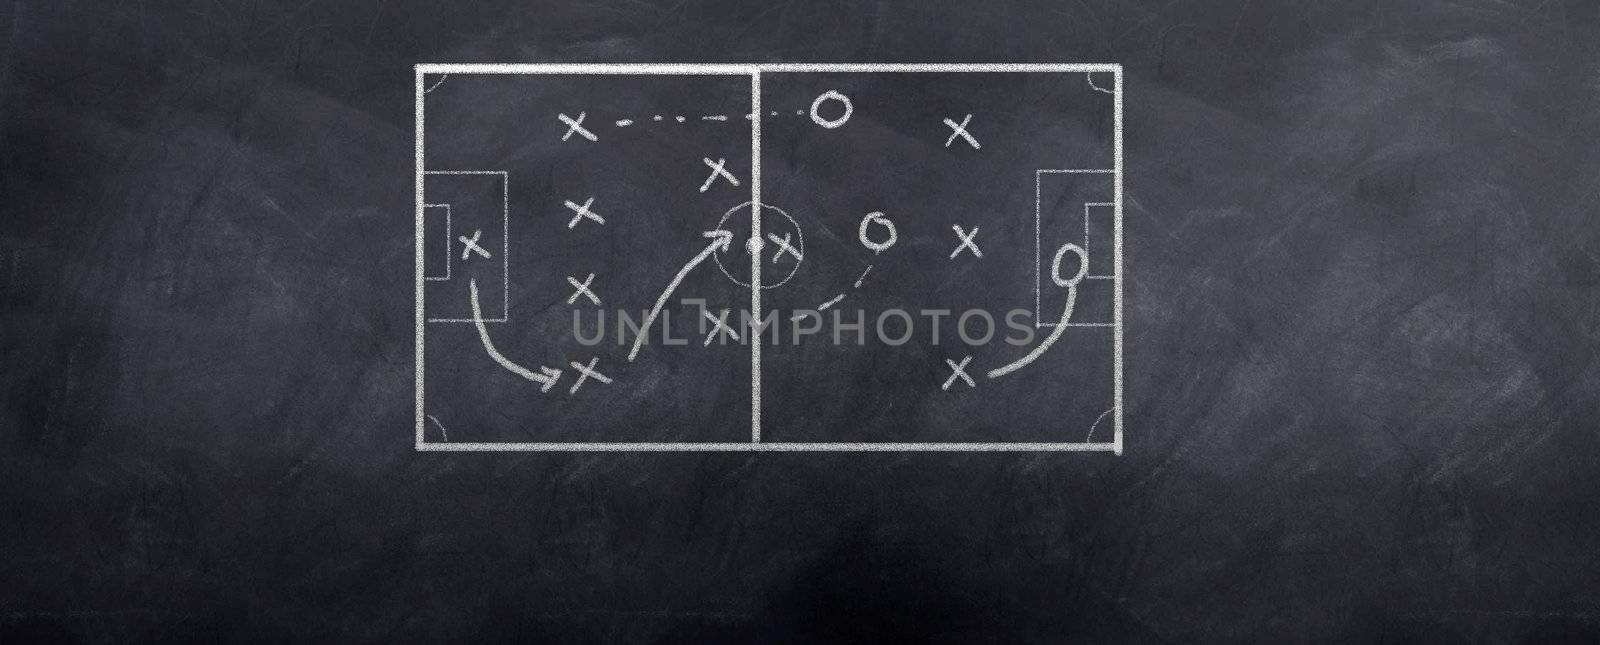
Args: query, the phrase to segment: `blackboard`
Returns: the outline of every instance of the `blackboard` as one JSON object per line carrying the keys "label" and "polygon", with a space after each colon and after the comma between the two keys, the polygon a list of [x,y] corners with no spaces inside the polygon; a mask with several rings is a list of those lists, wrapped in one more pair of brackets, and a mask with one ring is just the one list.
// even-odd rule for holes
{"label": "blackboard", "polygon": [[[9,3],[0,19],[0,567],[0,640],[510,640],[662,642],[1595,640],[1600,624],[1589,589],[1600,575],[1594,350],[1600,298],[1595,7],[1565,2],[1161,2],[1122,3],[302,3]],[[1072,334],[1028,368],[992,380],[986,373],[1032,346],[776,344],[763,353],[763,439],[804,443],[1106,442],[1103,401],[1121,396],[1115,450],[434,450],[420,442],[750,442],[752,361],[742,345],[646,346],[634,362],[618,344],[539,353],[588,302],[567,276],[609,305],[645,309],[753,188],[750,76],[505,78],[425,73],[419,64],[663,64],[761,68],[763,203],[785,210],[805,237],[805,261],[768,302],[786,310],[882,306],[1045,310],[1052,286],[1032,248],[1032,214],[1052,203],[1123,239],[1120,299],[1083,292],[1078,316],[1120,316],[1120,375]],[[550,390],[493,362],[474,321],[417,325],[420,256],[475,278],[498,259],[546,282],[480,282],[483,325],[507,362],[563,370]],[[775,71],[805,63],[1105,65],[1071,79]],[[427,153],[430,170],[510,170],[504,179],[449,175],[419,189],[417,96],[424,91],[433,125],[458,129]],[[680,283],[715,311],[746,306],[749,294],[710,261]],[[491,222],[498,190],[507,228],[437,234],[426,192]],[[881,212],[899,228],[896,246],[873,255],[853,238],[867,212]],[[419,417],[418,353],[452,352],[464,361],[443,371]],[[1113,186],[1036,174],[1048,169],[1116,169]]]}

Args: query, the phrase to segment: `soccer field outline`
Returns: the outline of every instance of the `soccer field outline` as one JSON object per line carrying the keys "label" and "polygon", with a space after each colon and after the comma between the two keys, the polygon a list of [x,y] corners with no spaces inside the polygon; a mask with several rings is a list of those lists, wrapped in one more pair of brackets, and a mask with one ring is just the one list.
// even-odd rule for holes
{"label": "soccer field outline", "polygon": [[[419,64],[414,67],[415,99],[415,447],[416,451],[687,452],[1110,452],[1120,455],[1123,449],[1123,161],[1123,73],[1119,64],[901,64],[888,63],[662,64]],[[425,176],[439,173],[501,174],[503,190],[507,190],[510,179],[503,170],[425,169],[426,122],[424,77],[428,74],[497,75],[686,75],[749,76],[751,96],[751,170],[749,182],[752,240],[761,240],[761,189],[762,75],[791,73],[1084,73],[1094,90],[1113,95],[1113,167],[1088,169],[1035,169],[1035,272],[1041,271],[1037,177],[1044,173],[1103,173],[1112,175],[1113,246],[1112,357],[1112,441],[1102,442],[764,442],[762,434],[762,342],[750,342],[751,389],[750,442],[431,442],[426,439],[425,345],[426,325],[430,322],[425,313],[424,272],[425,209],[435,206],[425,202]],[[750,312],[762,313],[762,262],[750,262]],[[1070,322],[1053,330],[1043,346],[1000,374],[1019,368],[1048,347],[1065,327],[1081,326]],[[1109,90],[1094,84],[1092,73],[1112,74],[1113,81]],[[572,127],[568,134],[581,130],[582,114],[574,121],[562,113],[561,119]],[[508,300],[501,321],[509,321],[509,274],[501,293]],[[1040,274],[1035,273],[1034,310],[1038,314]],[[963,133],[962,126],[946,121],[955,131],[951,139]],[[539,369],[558,380],[561,370]],[[479,318],[452,322],[495,322]],[[501,240],[509,245],[509,232]],[[1058,327],[1052,323],[1037,326]]]}

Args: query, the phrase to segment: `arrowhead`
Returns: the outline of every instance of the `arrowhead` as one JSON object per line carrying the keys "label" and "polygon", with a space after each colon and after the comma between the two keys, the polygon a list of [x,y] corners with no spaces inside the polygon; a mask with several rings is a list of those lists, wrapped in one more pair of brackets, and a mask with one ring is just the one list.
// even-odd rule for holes
{"label": "arrowhead", "polygon": [[717,229],[719,230],[705,231],[703,237],[715,239],[711,247],[724,251],[730,247],[733,234],[729,231]]}
{"label": "arrowhead", "polygon": [[540,370],[546,378],[542,379],[541,392],[547,392],[559,381],[562,371],[558,369],[554,369],[544,366],[540,366]]}

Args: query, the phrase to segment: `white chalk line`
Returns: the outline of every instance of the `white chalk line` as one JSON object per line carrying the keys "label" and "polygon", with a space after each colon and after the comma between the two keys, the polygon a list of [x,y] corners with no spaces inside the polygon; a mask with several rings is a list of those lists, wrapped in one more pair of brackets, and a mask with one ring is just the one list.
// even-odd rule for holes
{"label": "white chalk line", "polygon": [[643,322],[627,358],[629,362],[635,360],[654,321],[658,316],[673,292],[686,277],[690,271],[720,249],[726,250],[731,243],[732,233],[724,230],[706,231],[704,236],[714,240],[680,269],[661,294]]}
{"label": "white chalk line", "polygon": [[[859,289],[861,285],[874,266],[873,264],[869,264],[853,283],[852,289]],[[841,293],[830,300],[818,306],[816,310],[820,311],[825,310],[845,298],[847,294]],[[799,320],[801,316],[795,315],[792,320]]]}
{"label": "white chalk line", "polygon": [[889,443],[855,442],[709,442],[705,443],[679,442],[650,443],[642,442],[576,442],[436,443],[422,442],[417,444],[418,451],[457,452],[1114,452],[1118,449],[1114,443],[1033,442],[940,442],[918,443],[911,442]]}
{"label": "white chalk line", "polygon": [[441,422],[433,415],[430,414],[426,417],[433,422],[439,430],[445,442],[449,442],[448,434]]}
{"label": "white chalk line", "polygon": [[1108,94],[1115,95],[1115,92],[1101,88],[1097,85],[1095,83],[1093,79],[1093,72],[1085,74],[1089,86],[1096,91]]}
{"label": "white chalk line", "polygon": [[[728,122],[731,118],[725,114],[709,114],[699,116],[699,121],[720,122]],[[621,118],[613,122],[616,127],[623,128],[635,125],[638,122],[631,118]],[[679,123],[684,123],[688,121],[688,117],[678,114],[671,119]],[[665,116],[656,114],[651,117],[652,121],[661,122],[666,120]],[[805,110],[796,110],[794,114],[801,117],[805,114]],[[744,114],[743,118],[750,121],[754,114]],[[772,111],[771,116],[779,116],[779,111]],[[579,122],[582,120],[582,114],[580,114]],[[570,122],[566,119],[561,119],[565,122]]]}
{"label": "white chalk line", "polygon": [[[1093,258],[1094,250],[1090,244],[1090,213],[1091,207],[1110,207],[1115,208],[1116,203],[1100,202],[1086,202],[1084,205],[1084,241],[1083,248],[1087,257]],[[1114,275],[1100,275],[1090,274],[1085,276],[1085,279],[1115,279]]]}
{"label": "white chalk line", "polygon": [[424,74],[419,65],[414,72],[414,196],[415,219],[414,226],[415,243],[414,256],[415,261],[414,286],[414,443],[419,450],[425,441],[425,333],[427,317],[425,311],[425,256],[423,251],[425,234],[425,210],[424,206],[425,164],[424,144],[425,130],[425,101]]}
{"label": "white chalk line", "polygon": [[763,73],[901,72],[908,73],[1056,72],[1061,73],[1121,72],[1121,65],[1112,63],[794,63],[744,64],[690,63],[525,63],[518,64],[496,63],[419,63],[415,67],[420,74],[633,74],[666,75],[748,75]]}
{"label": "white chalk line", "polygon": [[527,379],[541,384],[541,392],[546,392],[560,379],[561,371],[542,366],[539,368],[543,374],[537,374],[509,360],[496,349],[491,341],[481,316],[481,308],[475,279],[469,277],[469,287],[473,312],[473,319],[483,347],[492,359],[506,369]]}
{"label": "white chalk line", "polygon": [[[1053,345],[1068,327],[1064,324],[1057,324],[1045,340],[1026,355],[1019,359],[1002,367],[989,371],[986,375],[992,379],[1009,374],[1033,362]],[[1067,302],[1060,323],[1067,323],[1070,319],[1074,307],[1077,290],[1076,285],[1067,287]]]}
{"label": "white chalk line", "polygon": [[448,78],[449,74],[443,74],[440,79],[431,86],[424,90],[424,94],[430,93],[436,89]]}
{"label": "white chalk line", "polygon": [[859,288],[868,274],[872,270],[873,266],[872,264],[869,264],[859,277],[855,281],[852,288]]}
{"label": "white chalk line", "polygon": [[1114,453],[1120,456],[1123,452],[1124,380],[1123,343],[1125,330],[1123,324],[1123,181],[1124,177],[1123,100],[1122,68],[1116,65],[1111,71],[1113,75],[1114,163],[1113,187],[1114,197],[1114,262],[1113,273],[1116,277],[1114,284],[1113,323],[1114,347],[1113,352],[1114,376],[1113,380],[1114,404]]}
{"label": "white chalk line", "polygon": [[[762,228],[762,122],[760,116],[762,107],[761,68],[749,68],[750,89],[751,175],[751,238],[759,245],[763,239]],[[757,322],[751,341],[751,444],[761,443],[762,395],[762,357],[761,328]],[[763,285],[762,266],[758,250],[751,255],[751,274],[749,282],[751,291],[750,310],[758,319],[763,315],[762,298]]]}
{"label": "white chalk line", "polygon": [[452,263],[453,254],[451,250],[452,226],[452,213],[450,204],[424,204],[422,208],[443,208],[445,212],[445,226],[444,237],[446,241],[445,258],[445,275],[441,277],[435,276],[424,276],[425,281],[449,281],[452,276]]}
{"label": "white chalk line", "polygon": [[1113,407],[1106,410],[1093,422],[1085,438],[1085,442],[1093,441],[1092,440],[1095,430],[1103,419],[1113,412],[1115,408]]}

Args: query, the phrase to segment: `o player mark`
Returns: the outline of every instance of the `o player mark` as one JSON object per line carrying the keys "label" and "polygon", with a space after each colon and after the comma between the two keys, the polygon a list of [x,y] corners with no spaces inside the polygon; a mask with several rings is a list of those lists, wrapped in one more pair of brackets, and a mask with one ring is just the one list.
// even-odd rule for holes
{"label": "o player mark", "polygon": [[693,268],[718,251],[726,251],[730,246],[733,234],[727,230],[704,231],[703,237],[714,240],[680,269],[673,279],[663,291],[641,325],[627,359],[631,363],[637,356],[653,322],[658,316],[672,293]]}
{"label": "o player mark", "polygon": [[477,229],[470,239],[465,236],[458,236],[458,240],[463,243],[464,247],[462,253],[461,260],[468,260],[473,252],[477,253],[486,259],[492,257],[488,251],[478,245],[478,241],[481,237],[482,233],[482,229]]}
{"label": "o player mark", "polygon": [[[842,126],[849,120],[853,113],[853,104],[847,96],[835,90],[829,90],[816,97],[810,107],[810,117],[813,122],[826,129],[834,129]],[[831,100],[843,105],[843,114],[833,119],[825,119],[818,113],[823,103]]]}
{"label": "o player mark", "polygon": [[[1059,248],[1052,258],[1051,277],[1053,283],[1060,287],[1073,288],[1085,277],[1088,268],[1087,253],[1080,247],[1074,244],[1068,243]],[[1069,251],[1073,252],[1078,256],[1079,262],[1078,270],[1072,278],[1062,278],[1060,274],[1060,266],[1064,255]]]}
{"label": "o player mark", "polygon": [[599,359],[596,357],[592,357],[588,364],[584,365],[577,362],[569,362],[569,365],[578,371],[578,376],[574,384],[569,390],[569,394],[575,394],[585,381],[586,379],[591,378],[603,384],[612,384],[612,379],[593,369]]}
{"label": "o player mark", "polygon": [[558,113],[558,119],[570,126],[560,139],[563,141],[567,141],[573,133],[577,133],[591,141],[597,141],[598,139],[596,135],[585,128],[581,125],[586,116],[586,112],[581,112],[575,120],[563,113]]}
{"label": "o player mark", "polygon": [[952,373],[948,379],[944,381],[941,389],[947,392],[958,378],[962,380],[971,388],[976,388],[975,381],[966,373],[965,368],[972,360],[972,356],[968,355],[963,360],[958,363],[947,358],[945,360],[946,364],[952,369]]}
{"label": "o player mark", "polygon": [[572,229],[582,220],[586,218],[594,220],[600,225],[604,225],[605,221],[603,217],[593,211],[589,210],[595,199],[592,195],[581,206],[569,200],[564,200],[565,206],[576,213],[568,224],[568,228]]}
{"label": "o player mark", "polygon": [[737,343],[741,340],[737,332],[727,324],[731,311],[730,309],[723,309],[719,316],[713,316],[709,311],[702,309],[702,315],[712,323],[713,327],[707,335],[704,340],[703,346],[709,346],[713,339],[720,334],[730,337]]}
{"label": "o player mark", "polygon": [[[1051,277],[1053,283],[1068,290],[1063,314],[1055,327],[1045,340],[1026,355],[1011,363],[988,372],[987,376],[992,379],[1011,373],[1033,362],[1053,345],[1067,329],[1074,309],[1078,284],[1084,277],[1087,271],[1087,257],[1083,249],[1074,244],[1068,243],[1059,248],[1055,254],[1052,262]],[[1062,258],[1069,250],[1078,256],[1079,266],[1074,276],[1067,278],[1060,277],[1060,266]]]}
{"label": "o player mark", "polygon": [[[885,217],[883,212],[870,212],[863,217],[858,228],[858,239],[862,245],[877,254],[893,246],[897,240],[897,233],[895,225]],[[873,242],[868,235],[868,226],[875,223],[886,228],[888,235],[883,242]]]}
{"label": "o player mark", "polygon": [[735,177],[724,168],[726,162],[724,158],[719,158],[716,162],[712,162],[709,158],[703,158],[703,163],[712,169],[712,171],[698,191],[702,193],[706,192],[719,176],[727,179],[727,181],[736,187],[741,185],[738,179]]}
{"label": "o player mark", "polygon": [[597,306],[602,302],[595,292],[590,289],[589,285],[594,281],[595,273],[590,273],[581,283],[571,276],[566,276],[566,281],[573,286],[576,290],[566,301],[569,305],[575,303],[577,299],[581,296],[585,297]]}
{"label": "o player mark", "polygon": [[964,250],[970,248],[973,255],[981,259],[983,256],[979,248],[975,243],[974,238],[980,227],[975,227],[969,232],[965,231],[960,225],[952,225],[952,228],[959,240],[959,244],[951,253],[948,258],[953,259]]}
{"label": "o player mark", "polygon": [[949,118],[943,118],[943,123],[953,129],[952,133],[945,143],[945,147],[950,147],[953,142],[958,136],[961,137],[975,149],[980,149],[981,147],[979,143],[972,134],[967,131],[966,127],[972,118],[972,114],[968,113],[959,125]]}
{"label": "o player mark", "polygon": [[469,288],[474,322],[481,342],[487,354],[497,363],[506,369],[529,380],[541,384],[540,391],[547,392],[560,378],[562,371],[543,366],[538,367],[541,373],[537,374],[512,362],[500,353],[491,342],[481,314],[481,307],[475,279],[469,279]]}
{"label": "o player mark", "polygon": [[803,258],[802,254],[793,246],[789,243],[793,234],[789,232],[785,232],[782,238],[772,233],[767,233],[766,237],[777,245],[778,249],[771,260],[775,265],[784,254],[792,255],[795,259],[795,262],[800,262]]}

